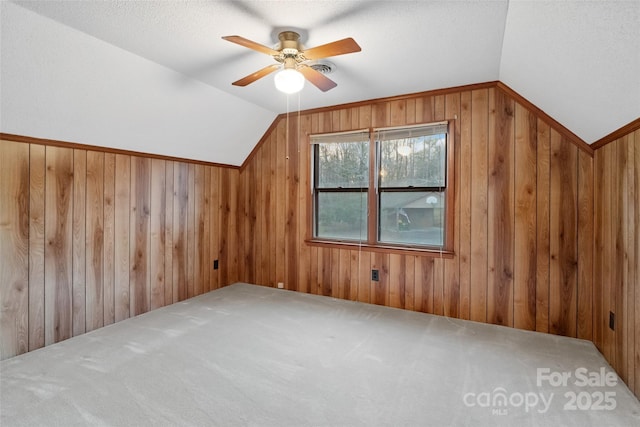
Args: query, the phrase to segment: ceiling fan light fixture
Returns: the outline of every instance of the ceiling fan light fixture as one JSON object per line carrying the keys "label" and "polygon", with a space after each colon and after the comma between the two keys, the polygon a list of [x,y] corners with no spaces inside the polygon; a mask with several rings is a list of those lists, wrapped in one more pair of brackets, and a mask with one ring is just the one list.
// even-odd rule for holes
{"label": "ceiling fan light fixture", "polygon": [[275,75],[274,80],[275,85],[278,90],[284,93],[289,94],[293,94],[301,91],[304,85],[305,79],[303,75],[298,71],[291,68],[287,68],[280,71]]}

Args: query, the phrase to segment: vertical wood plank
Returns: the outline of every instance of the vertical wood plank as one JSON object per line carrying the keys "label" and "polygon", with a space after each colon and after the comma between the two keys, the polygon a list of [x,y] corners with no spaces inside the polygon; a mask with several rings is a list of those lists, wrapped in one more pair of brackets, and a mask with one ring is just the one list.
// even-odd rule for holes
{"label": "vertical wood plank", "polygon": [[[297,249],[299,238],[298,228],[299,216],[298,204],[299,194],[299,184],[300,180],[299,171],[299,157],[300,153],[299,148],[302,143],[298,119],[293,117],[289,124],[289,142],[287,147],[286,162],[286,186],[287,190],[286,197],[286,220],[285,227],[286,231],[285,248],[285,256],[287,261],[286,282],[287,289],[297,289],[298,268],[299,262],[298,257],[299,253]],[[336,268],[336,289],[339,289],[337,273],[338,271]],[[337,250],[334,252],[339,260],[339,254]],[[350,127],[349,122],[344,125]],[[346,120],[350,120],[349,116]]]}
{"label": "vertical wood plank", "polygon": [[260,245],[259,268],[262,272],[262,282],[268,286],[274,286],[274,282],[271,273],[270,257],[269,242],[272,231],[270,219],[272,207],[272,190],[270,169],[271,155],[271,144],[263,144],[260,150],[260,161],[262,168],[261,170],[260,189],[262,208],[259,212],[259,226],[263,237],[258,244]]}
{"label": "vertical wood plank", "polygon": [[609,147],[605,146],[595,152],[594,157],[594,181],[601,184],[595,189],[594,200],[594,253],[599,255],[594,260],[594,266],[593,270],[595,287],[593,289],[593,341],[597,348],[605,355],[606,328],[605,323],[605,312],[606,308],[604,302],[607,286],[609,279],[605,271],[608,265],[608,260],[604,260],[608,250],[607,244],[606,246],[609,226],[605,226],[606,222],[606,211],[609,201],[609,176],[605,171]]}
{"label": "vertical wood plank", "polygon": [[637,149],[637,145],[640,141],[640,131],[628,134],[628,151],[627,156],[628,160],[627,177],[628,182],[627,229],[628,266],[628,284],[626,296],[628,313],[626,317],[626,321],[628,345],[626,357],[627,368],[629,373],[627,384],[636,396],[640,396],[640,386],[637,382],[637,376],[640,371],[640,358],[636,359],[636,347],[640,332],[640,327],[636,324],[640,315],[640,308],[636,304],[636,298],[638,274],[637,249],[636,245],[637,227],[640,215],[637,194],[638,189],[636,179],[637,164],[635,160]]}
{"label": "vertical wood plank", "polygon": [[577,337],[581,339],[593,340],[592,330],[593,310],[593,249],[594,235],[593,231],[594,221],[594,181],[593,177],[594,169],[594,159],[583,151],[578,152],[578,222],[577,239],[578,256],[577,333]]}
{"label": "vertical wood plank", "polygon": [[87,219],[86,215],[87,203],[87,154],[86,150],[73,150],[73,228],[72,232],[73,236],[73,310],[73,336],[85,333],[87,326],[86,312],[87,284],[86,270],[87,266],[86,235],[86,227]]}
{"label": "vertical wood plank", "polygon": [[135,316],[147,312],[150,306],[150,268],[149,264],[150,242],[150,159],[136,156],[131,157],[131,196],[130,207],[131,211],[130,224],[131,235],[130,242],[130,315]]}
{"label": "vertical wood plank", "polygon": [[331,255],[330,248],[323,247],[318,249],[318,263],[317,286],[319,294],[325,296],[331,296],[332,292],[331,271],[332,266],[331,263]]}
{"label": "vertical wood plank", "polygon": [[389,302],[389,253],[375,252],[372,258],[372,269],[376,267],[379,271],[379,282],[373,282],[372,295],[373,297],[372,302],[376,304],[388,306]]}
{"label": "vertical wood plank", "polygon": [[73,194],[73,149],[48,146],[46,152],[45,226],[46,245],[45,250],[45,344],[48,345],[71,337],[73,332],[72,317],[72,276],[73,238],[72,234]]}
{"label": "vertical wood plank", "polygon": [[401,126],[406,124],[406,100],[400,99],[402,100],[394,100],[389,102],[389,109],[390,113],[389,124],[391,126]]}
{"label": "vertical wood plank", "polygon": [[[457,318],[460,317],[460,267],[459,258],[461,242],[460,239],[460,225],[461,213],[459,208],[461,203],[461,190],[459,185],[454,185],[454,229],[454,253],[456,254],[454,259],[444,261],[443,265],[444,269],[443,297],[444,299],[444,315]],[[445,119],[449,120],[455,120],[460,117],[461,111],[461,93],[453,93],[445,95]],[[454,169],[455,184],[460,178],[461,159],[460,154],[460,149],[461,129],[453,121],[453,127],[454,131],[453,135],[454,163]]]}
{"label": "vertical wood plank", "polygon": [[174,194],[174,162],[170,161],[165,161],[165,205],[164,256],[164,281],[164,306],[173,303],[174,299],[173,288],[174,290],[173,273],[173,259],[174,249],[173,234]]}
{"label": "vertical wood plank", "polygon": [[359,274],[360,264],[360,251],[356,250],[349,250],[350,268],[350,290],[348,298],[353,301],[359,301],[358,293],[360,278]]}
{"label": "vertical wood plank", "polygon": [[[604,250],[603,219],[602,190],[599,188],[593,188],[593,254],[602,254]],[[592,315],[593,329],[592,333],[593,337],[593,342],[601,353],[603,350],[603,321],[604,323],[602,298],[603,292],[603,285],[593,287],[593,298]],[[604,179],[604,174],[603,149],[599,149],[594,153],[593,160],[593,165],[594,181],[602,182]],[[593,282],[603,284],[602,256],[600,255],[593,259]]]}
{"label": "vertical wood plank", "polygon": [[444,315],[444,294],[443,290],[445,279],[444,270],[444,264],[445,260],[442,258],[435,258],[433,261],[433,279],[432,283],[433,293],[432,292],[433,300],[433,308],[431,312],[433,314],[440,315]]}
{"label": "vertical wood plank", "polygon": [[471,251],[470,263],[472,281],[470,285],[470,320],[485,322],[487,318],[487,273],[488,269],[487,258],[488,221],[487,200],[488,152],[488,100],[489,94],[487,89],[472,91],[471,124],[472,128],[471,155]]}
{"label": "vertical wood plank", "polygon": [[195,207],[196,203],[195,184],[195,164],[187,164],[188,173],[187,206],[187,219],[186,238],[185,242],[187,255],[185,260],[186,264],[187,286],[187,298],[195,297],[195,278],[196,256],[196,247],[195,238],[196,226]]}
{"label": "vertical wood plank", "polygon": [[238,277],[238,250],[237,241],[238,241],[236,216],[238,204],[237,193],[239,178],[239,171],[224,167],[221,171],[221,191],[220,195],[222,203],[222,207],[220,228],[221,232],[220,243],[220,251],[221,263],[223,267],[220,274],[221,286],[225,286],[236,282]]}
{"label": "vertical wood plank", "polygon": [[29,200],[30,177],[29,166],[29,145],[6,141],[0,141],[0,206],[0,257],[2,264],[0,271],[0,358],[5,359],[28,351],[29,347]]}
{"label": "vertical wood plank", "polygon": [[[269,219],[270,229],[272,233],[278,233],[277,221],[277,211],[276,207],[278,202],[277,174],[278,142],[278,128],[277,125],[270,138],[269,175],[269,185],[272,187],[271,192],[271,209],[269,213]],[[270,273],[270,282],[275,285],[279,280],[278,275],[277,263],[278,259],[277,248],[278,239],[271,238],[268,244]],[[313,283],[310,282],[310,286],[313,287]]]}
{"label": "vertical wood plank", "polygon": [[405,277],[405,255],[391,254],[389,256],[389,306],[396,308],[404,308],[405,304],[405,284],[406,286]]}
{"label": "vertical wood plank", "polygon": [[[222,232],[220,228],[220,199],[219,195],[220,191],[219,187],[220,183],[220,168],[214,167],[211,171],[211,214],[210,219],[211,223],[210,228],[211,258],[219,261],[219,239]],[[218,269],[212,271],[211,278],[211,289],[215,289],[219,288],[220,262],[218,268]]]}
{"label": "vertical wood plank", "polygon": [[[265,195],[263,191],[262,180],[264,163],[260,161],[261,151],[256,155],[255,168],[255,183],[253,183],[254,191],[254,210],[256,236],[261,236],[253,242],[255,249],[255,258],[254,262],[256,271],[256,283],[268,286],[272,286],[268,278],[268,267],[266,270],[261,267],[264,261],[263,248],[264,242],[267,238],[263,229],[262,215],[261,214],[265,207]],[[295,290],[295,283],[298,277],[294,277],[291,283],[285,283],[286,289]],[[298,199],[287,203],[287,207],[291,203],[295,203],[297,208]],[[297,254],[296,248],[294,248],[292,254]],[[293,242],[297,245],[297,241]],[[287,256],[291,256],[288,252]]]}
{"label": "vertical wood plank", "polygon": [[626,383],[629,377],[629,373],[626,358],[629,343],[628,334],[628,303],[626,296],[628,289],[628,271],[629,257],[627,233],[628,224],[630,220],[627,209],[629,185],[628,178],[628,136],[625,135],[617,140],[617,149],[615,155],[616,168],[611,171],[616,175],[615,179],[617,191],[615,201],[617,213],[615,217],[615,254],[614,263],[616,275],[615,286],[613,297],[615,302],[613,306],[616,317],[615,340],[615,361],[613,365],[621,379]]}
{"label": "vertical wood plank", "polygon": [[514,144],[513,140],[514,112],[513,101],[500,91],[491,90],[489,95],[489,142],[488,223],[488,268],[487,313],[489,322],[500,325],[513,326],[514,222],[514,164],[513,160]]}
{"label": "vertical wood plank", "polygon": [[149,309],[155,309],[165,305],[165,242],[166,232],[165,228],[166,220],[166,196],[165,179],[166,175],[165,166],[165,161],[158,159],[151,159],[150,184],[150,250],[149,254],[150,270],[150,300]]}
{"label": "vertical wood plank", "polygon": [[436,95],[432,98],[434,98],[434,120],[436,121],[440,121],[445,120],[445,95]]}
{"label": "vertical wood plank", "polygon": [[416,104],[417,109],[416,110],[416,114],[422,114],[418,121],[425,123],[432,122],[436,120],[435,105],[435,96],[426,96],[422,99],[421,108],[418,108],[418,101]]}
{"label": "vertical wood plank", "polygon": [[76,336],[85,333],[87,325],[86,316],[86,295],[87,289],[86,266],[86,258],[87,254],[86,245],[86,224],[87,194],[86,190],[87,184],[87,151],[73,149],[74,172],[73,179],[74,191],[72,236],[73,234],[73,258],[72,262],[73,266],[72,278],[73,282],[73,294],[72,298],[73,308],[73,335]]}
{"label": "vertical wood plank", "polygon": [[339,249],[338,252],[339,256],[339,260],[338,285],[339,291],[337,297],[343,299],[349,300],[351,293],[351,257],[350,250],[346,249]]}
{"label": "vertical wood plank", "polygon": [[404,258],[405,261],[404,266],[401,266],[404,270],[405,287],[404,300],[404,308],[410,310],[416,310],[415,301],[415,293],[416,281],[415,266],[417,257],[412,255],[406,255]]}
{"label": "vertical wood plank", "polygon": [[634,307],[633,311],[634,315],[634,348],[632,349],[633,355],[632,360],[634,365],[633,370],[635,374],[635,378],[633,382],[635,395],[640,398],[640,337],[637,336],[640,329],[640,130],[636,130],[633,136],[634,140],[633,147],[633,165],[632,169],[634,190],[633,195],[633,225],[633,233],[632,233],[634,257],[633,267],[634,281],[633,291],[634,295]]}
{"label": "vertical wood plank", "polygon": [[205,203],[205,193],[204,195],[205,186],[204,182],[205,178],[205,166],[201,165],[194,165],[194,203],[194,233],[193,237],[194,241],[194,295],[198,295],[202,294],[204,290],[205,272],[205,267],[208,263],[204,257],[204,243],[205,213],[204,209]]}
{"label": "vertical wood plank", "polygon": [[204,168],[204,205],[202,214],[204,223],[202,240],[203,242],[203,292],[209,292],[211,289],[211,276],[213,269],[213,259],[211,255],[211,246],[210,242],[211,226],[211,214],[212,210],[211,201],[211,171],[213,167],[208,166]]}
{"label": "vertical wood plank", "polygon": [[416,100],[417,99],[413,98],[411,99],[407,99],[406,102],[406,108],[405,121],[407,125],[416,124]]}
{"label": "vertical wood plank", "polygon": [[551,130],[550,197],[550,315],[550,333],[575,337],[576,333],[577,283],[577,252],[576,248],[577,212],[577,147],[564,140],[556,131]]}
{"label": "vertical wood plank", "polygon": [[428,313],[433,313],[434,311],[433,289],[434,275],[434,259],[425,257],[417,257],[415,264],[416,290],[416,299],[415,303],[417,311]]}
{"label": "vertical wood plank", "polygon": [[105,325],[111,324],[115,322],[115,225],[115,183],[116,179],[115,170],[115,153],[104,153],[104,187],[103,208],[104,218],[103,222],[104,236],[103,282],[103,294],[104,304],[103,308],[104,320]]}
{"label": "vertical wood plank", "polygon": [[[618,284],[618,274],[616,262],[616,236],[618,217],[617,207],[618,187],[616,168],[616,157],[618,141],[616,140],[606,146],[605,169],[605,177],[603,181],[603,187],[608,194],[608,202],[603,212],[604,225],[603,223],[605,249],[603,253],[604,265],[603,269],[605,280],[603,288],[603,319],[606,325],[608,324],[609,314],[612,311],[615,315],[616,296],[616,291]],[[616,361],[616,332],[605,326],[605,330],[604,349],[603,353],[613,368],[617,370]]]}
{"label": "vertical wood plank", "polygon": [[472,282],[471,271],[471,221],[472,157],[472,132],[471,91],[466,91],[461,94],[461,106],[460,119],[456,126],[460,131],[460,140],[458,153],[460,157],[459,168],[459,175],[456,187],[460,193],[460,201],[456,209],[460,216],[458,230],[460,245],[458,256],[459,263],[460,299],[460,318],[469,320],[471,303],[470,299]]}
{"label": "vertical wood plank", "polygon": [[239,183],[239,170],[227,169],[229,173],[229,227],[229,240],[228,244],[229,262],[229,276],[230,284],[238,281],[239,274],[238,253],[238,244],[237,225],[236,221],[238,208],[238,202],[237,191]]}
{"label": "vertical wood plank", "polygon": [[340,265],[340,254],[339,249],[332,248],[330,251],[330,255],[331,271],[330,275],[331,287],[331,297],[338,298],[341,290],[339,281]]}
{"label": "vertical wood plank", "polygon": [[363,105],[358,108],[358,116],[359,124],[358,128],[364,129],[372,126],[372,109],[371,105]]}
{"label": "vertical wood plank", "polygon": [[391,107],[389,102],[379,102],[371,105],[371,115],[372,127],[384,127],[389,126],[390,116],[390,111]]}
{"label": "vertical wood plank", "polygon": [[[45,145],[29,144],[30,154],[29,175],[29,197],[30,201],[29,212],[29,286],[28,293],[29,305],[28,309],[29,315],[28,323],[29,327],[29,351],[43,347],[45,343],[44,331],[45,277],[45,177]],[[3,177],[0,181],[4,183],[8,182]],[[1,203],[5,205],[4,194]],[[1,283],[7,283],[3,277]],[[3,164],[2,170],[7,172]],[[3,252],[2,259],[6,259]],[[7,242],[3,236],[2,241]]]}
{"label": "vertical wood plank", "polygon": [[103,268],[104,256],[103,252],[104,236],[103,224],[104,180],[104,153],[89,150],[86,154],[87,161],[86,180],[86,243],[85,247],[86,255],[86,330],[90,331],[104,326],[104,309],[103,286],[104,272]]}
{"label": "vertical wood plank", "polygon": [[189,195],[188,190],[188,183],[189,169],[186,163],[178,162],[174,162],[173,224],[173,255],[172,259],[173,263],[173,298],[173,302],[181,301],[187,298],[187,235],[188,199]]}
{"label": "vertical wood plank", "polygon": [[286,197],[287,191],[286,186],[286,159],[285,159],[288,140],[287,125],[286,120],[279,121],[276,131],[276,165],[275,176],[276,202],[275,206],[276,220],[276,225],[275,241],[276,245],[275,252],[276,256],[275,265],[276,269],[275,282],[286,282],[286,274],[288,263],[286,258],[285,245],[286,221],[285,214],[286,210]]}
{"label": "vertical wood plank", "polygon": [[[241,172],[239,178],[238,217],[239,253],[238,252],[239,264],[239,280],[250,283],[256,283],[255,278],[255,271],[250,271],[255,269],[254,259],[253,258],[255,247],[249,239],[250,234],[256,230],[248,230],[251,226],[251,222],[249,218],[249,194],[248,185],[250,180],[251,170],[255,163],[250,163]],[[251,195],[253,198],[255,195]]]}
{"label": "vertical wood plank", "polygon": [[515,220],[514,237],[515,241],[514,301],[514,327],[521,329],[536,330],[536,259],[537,255],[536,236],[536,166],[537,152],[536,147],[537,125],[535,116],[519,104],[515,105]]}
{"label": "vertical wood plank", "polygon": [[536,228],[537,240],[536,245],[537,249],[536,264],[536,332],[549,332],[549,304],[550,278],[549,274],[550,268],[550,154],[550,126],[538,118],[537,123],[537,155],[536,166],[537,170],[536,183]]}
{"label": "vertical wood plank", "polygon": [[373,302],[370,290],[371,286],[371,266],[372,260],[371,253],[362,251],[359,251],[358,276],[358,301],[368,303]]}
{"label": "vertical wood plank", "polygon": [[[301,292],[310,292],[310,248],[304,241],[312,237],[310,229],[311,219],[309,209],[312,195],[311,194],[310,174],[311,168],[311,150],[308,137],[312,130],[312,118],[309,114],[301,117],[300,141],[298,157],[300,187],[298,194],[298,211],[299,219],[297,224],[299,240],[298,249],[298,279],[296,289]],[[351,274],[351,292],[354,288],[354,283],[358,283]],[[269,165],[265,159],[265,168]],[[263,243],[265,250],[268,246]],[[264,149],[269,150],[269,146]],[[356,291],[355,295],[357,295],[357,286]]]}
{"label": "vertical wood plank", "polygon": [[114,230],[115,234],[114,250],[115,256],[115,299],[114,303],[115,321],[117,322],[130,317],[130,226],[131,172],[131,157],[127,155],[116,154],[116,159],[115,204]]}
{"label": "vertical wood plank", "polygon": [[228,240],[230,235],[229,231],[230,217],[230,191],[229,187],[230,183],[229,175],[229,171],[225,169],[220,169],[220,181],[219,185],[220,197],[220,240],[219,253],[221,265],[221,269],[219,274],[220,286],[225,286],[229,284],[229,266],[230,262],[228,258],[229,256]]}
{"label": "vertical wood plank", "polygon": [[310,293],[322,295],[322,287],[320,281],[318,280],[318,276],[321,275],[318,262],[318,254],[321,249],[315,246],[310,248],[310,259],[309,263],[310,267]]}

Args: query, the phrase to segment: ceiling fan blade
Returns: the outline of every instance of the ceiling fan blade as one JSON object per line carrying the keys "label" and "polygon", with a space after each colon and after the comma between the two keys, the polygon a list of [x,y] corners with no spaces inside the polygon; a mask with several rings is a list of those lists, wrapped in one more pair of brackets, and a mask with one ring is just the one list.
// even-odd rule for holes
{"label": "ceiling fan blade", "polygon": [[222,39],[235,43],[240,45],[257,51],[263,53],[273,56],[279,54],[279,52],[266,46],[260,44],[252,41],[240,36],[235,35],[231,36],[223,36]]}
{"label": "ceiling fan blade", "polygon": [[232,83],[232,85],[239,86],[246,86],[267,75],[280,68],[280,64],[272,64],[249,75],[243,78]]}
{"label": "ceiling fan blade", "polygon": [[360,47],[353,38],[346,38],[341,40],[340,40],[316,47],[303,51],[304,57],[308,60],[313,60],[335,56],[362,51]]}
{"label": "ceiling fan blade", "polygon": [[322,91],[325,92],[337,86],[335,82],[328,78],[320,72],[315,70],[309,66],[303,65],[298,68],[298,69],[303,75],[307,80],[317,87]]}

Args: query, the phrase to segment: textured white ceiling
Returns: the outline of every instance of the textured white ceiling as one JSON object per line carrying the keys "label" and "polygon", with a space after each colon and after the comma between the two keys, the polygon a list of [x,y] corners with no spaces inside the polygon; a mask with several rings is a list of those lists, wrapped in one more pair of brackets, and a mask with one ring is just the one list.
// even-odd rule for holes
{"label": "textured white ceiling", "polygon": [[[124,92],[140,99],[137,109],[153,128],[154,116],[162,129],[169,118],[175,117],[174,126],[183,136],[191,137],[190,128],[201,140],[182,156],[239,165],[278,113],[383,97],[495,80],[503,81],[589,143],[640,117],[640,1],[242,1],[48,1],[14,1],[21,7],[2,5],[3,40],[2,91],[10,91],[11,99],[28,94],[29,79],[35,80],[37,89],[44,85],[38,75],[21,77],[16,65],[7,65],[5,60],[24,59],[37,55],[52,56],[51,61],[35,60],[41,73],[51,69],[54,75],[67,73],[79,83],[66,89],[69,100],[81,99],[107,76],[112,76],[104,95],[105,105],[86,105],[94,116],[113,116],[114,122],[121,117],[112,98]],[[274,89],[271,75],[243,88],[231,86],[231,82],[273,62],[269,57],[220,39],[225,35],[239,35],[269,46],[276,44],[277,34],[282,29],[298,29],[306,46],[311,47],[352,36],[362,47],[362,52],[331,58],[337,69],[330,76],[339,86],[324,94],[308,83],[300,95],[287,98]],[[156,137],[155,152],[189,150]],[[151,99],[155,88],[170,105],[173,98],[179,102],[160,111]],[[20,16],[18,34],[9,35],[4,25],[15,16]],[[99,138],[83,138],[77,142],[109,144]],[[64,45],[51,40],[58,32],[66,34]],[[30,112],[29,101],[21,101],[22,113]],[[25,29],[33,36],[33,44],[24,40]],[[123,129],[120,143],[131,146]],[[141,96],[136,96],[136,85],[142,84]],[[210,149],[198,155],[207,143]],[[18,55],[14,50],[31,49]],[[134,63],[145,63],[142,71]],[[194,111],[185,117],[184,108]],[[58,121],[60,113],[48,119]],[[136,129],[137,134],[144,135],[144,129]],[[129,126],[140,126],[135,119]],[[35,12],[46,20],[21,8]]]}

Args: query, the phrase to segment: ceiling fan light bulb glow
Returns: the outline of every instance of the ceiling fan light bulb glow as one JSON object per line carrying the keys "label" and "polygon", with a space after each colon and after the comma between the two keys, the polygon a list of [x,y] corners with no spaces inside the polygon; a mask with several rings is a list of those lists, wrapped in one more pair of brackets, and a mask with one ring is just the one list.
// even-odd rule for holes
{"label": "ceiling fan light bulb glow", "polygon": [[298,71],[294,69],[283,69],[276,74],[274,78],[275,85],[278,90],[282,92],[287,94],[291,94],[299,92],[303,88],[305,80],[304,76]]}

